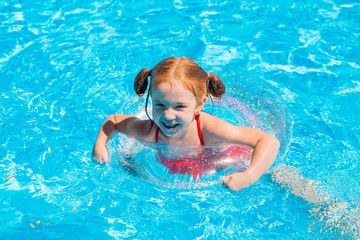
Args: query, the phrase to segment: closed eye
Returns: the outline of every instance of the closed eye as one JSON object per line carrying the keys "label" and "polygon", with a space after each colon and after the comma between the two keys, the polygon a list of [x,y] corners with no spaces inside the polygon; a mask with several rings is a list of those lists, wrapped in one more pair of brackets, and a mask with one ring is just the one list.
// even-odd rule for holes
{"label": "closed eye", "polygon": [[185,105],[177,105],[176,108],[179,109],[184,109],[188,107]]}
{"label": "closed eye", "polygon": [[158,108],[162,108],[166,106],[165,105],[161,103],[157,103],[154,105]]}

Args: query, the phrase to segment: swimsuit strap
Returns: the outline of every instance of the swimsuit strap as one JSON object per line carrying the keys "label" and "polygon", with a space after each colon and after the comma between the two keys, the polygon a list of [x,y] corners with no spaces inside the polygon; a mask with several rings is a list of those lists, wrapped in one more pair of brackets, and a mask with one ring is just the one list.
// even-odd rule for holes
{"label": "swimsuit strap", "polygon": [[199,117],[200,119],[200,114],[196,114],[195,119],[197,124],[197,128],[199,139],[201,143],[202,146],[205,145],[204,142],[202,135],[200,124],[200,120]]}
{"label": "swimsuit strap", "polygon": [[[200,118],[199,120],[200,114],[197,114],[195,117],[196,122],[197,126],[197,128],[199,139],[201,143],[201,145],[205,145],[204,142],[202,135],[200,124]],[[156,143],[158,143],[158,139],[159,131],[160,130],[159,127],[157,127],[156,132]]]}
{"label": "swimsuit strap", "polygon": [[159,127],[157,125],[156,134],[156,143],[158,143]]}

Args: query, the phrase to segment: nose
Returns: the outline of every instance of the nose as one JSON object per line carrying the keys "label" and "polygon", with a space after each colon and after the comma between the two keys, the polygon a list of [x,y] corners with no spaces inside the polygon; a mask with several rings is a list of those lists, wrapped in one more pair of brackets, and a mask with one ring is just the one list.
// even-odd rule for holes
{"label": "nose", "polygon": [[169,108],[164,111],[164,115],[163,115],[165,119],[170,120],[171,120],[175,119],[175,115],[172,109],[170,108]]}

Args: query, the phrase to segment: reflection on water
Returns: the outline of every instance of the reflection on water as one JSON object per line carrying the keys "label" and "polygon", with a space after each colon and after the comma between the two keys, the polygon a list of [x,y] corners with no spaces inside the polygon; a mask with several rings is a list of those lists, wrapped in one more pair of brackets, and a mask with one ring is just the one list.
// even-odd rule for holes
{"label": "reflection on water", "polygon": [[[360,194],[360,141],[359,34],[360,4],[355,0],[321,1],[245,1],[118,1],[85,0],[79,1],[15,1],[0,1],[0,76],[1,86],[0,109],[0,172],[1,216],[0,231],[2,239],[18,239],[25,236],[41,239],[85,239],[164,238],[193,239],[206,238],[289,239],[335,239],[334,235],[324,233],[327,227],[338,225],[340,230],[355,225]],[[90,161],[93,142],[100,125],[108,115],[119,110],[133,91],[133,80],[139,69],[152,67],[161,60],[170,56],[187,56],[199,62],[206,71],[217,73],[224,82],[229,94],[229,101],[224,98],[223,109],[215,103],[214,112],[222,112],[227,121],[244,126],[249,121],[290,142],[282,145],[280,157],[275,163],[275,167],[281,163],[301,169],[302,175],[314,180],[316,195],[327,197],[319,204],[310,195],[300,194],[311,185],[299,183],[300,192],[289,187],[294,194],[276,191],[272,181],[266,181],[266,176],[253,186],[241,192],[229,192],[216,185],[198,190],[176,190],[163,187],[145,180],[147,172],[134,162],[135,156],[123,157],[128,173],[117,166],[96,165]],[[252,94],[262,96],[256,88],[264,88],[265,94],[269,84],[276,90],[275,96],[265,97],[270,101],[259,104],[251,99]],[[281,105],[277,108],[278,97],[290,111],[294,124],[284,124]],[[267,114],[280,123],[276,128],[251,118],[266,119]],[[242,108],[233,107],[234,98],[236,107],[240,98],[253,103]],[[156,161],[156,151],[150,150],[142,159]],[[136,100],[130,110],[141,113],[143,105],[136,106]],[[279,109],[278,114],[269,114],[266,109]],[[313,213],[306,211],[317,205],[321,208]],[[188,183],[192,179],[192,175],[183,175]],[[212,107],[210,102],[206,111],[211,113]],[[315,226],[307,229],[312,220]],[[54,231],[41,232],[49,227]],[[144,173],[140,178],[132,175]],[[135,144],[131,150],[137,153]],[[160,169],[170,170],[158,164]],[[297,193],[302,198],[294,198]]]}

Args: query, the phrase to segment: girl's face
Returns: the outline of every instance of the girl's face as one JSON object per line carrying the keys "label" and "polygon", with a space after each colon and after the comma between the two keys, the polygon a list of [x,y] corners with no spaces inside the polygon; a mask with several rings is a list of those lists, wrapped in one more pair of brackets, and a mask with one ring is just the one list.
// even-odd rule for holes
{"label": "girl's face", "polygon": [[151,95],[153,104],[152,108],[153,114],[153,118],[155,123],[166,136],[171,137],[184,137],[188,131],[194,119],[196,113],[200,112],[206,100],[206,97],[204,97],[201,103],[197,103],[196,98],[193,93],[178,84],[161,83],[158,87],[153,89]]}

